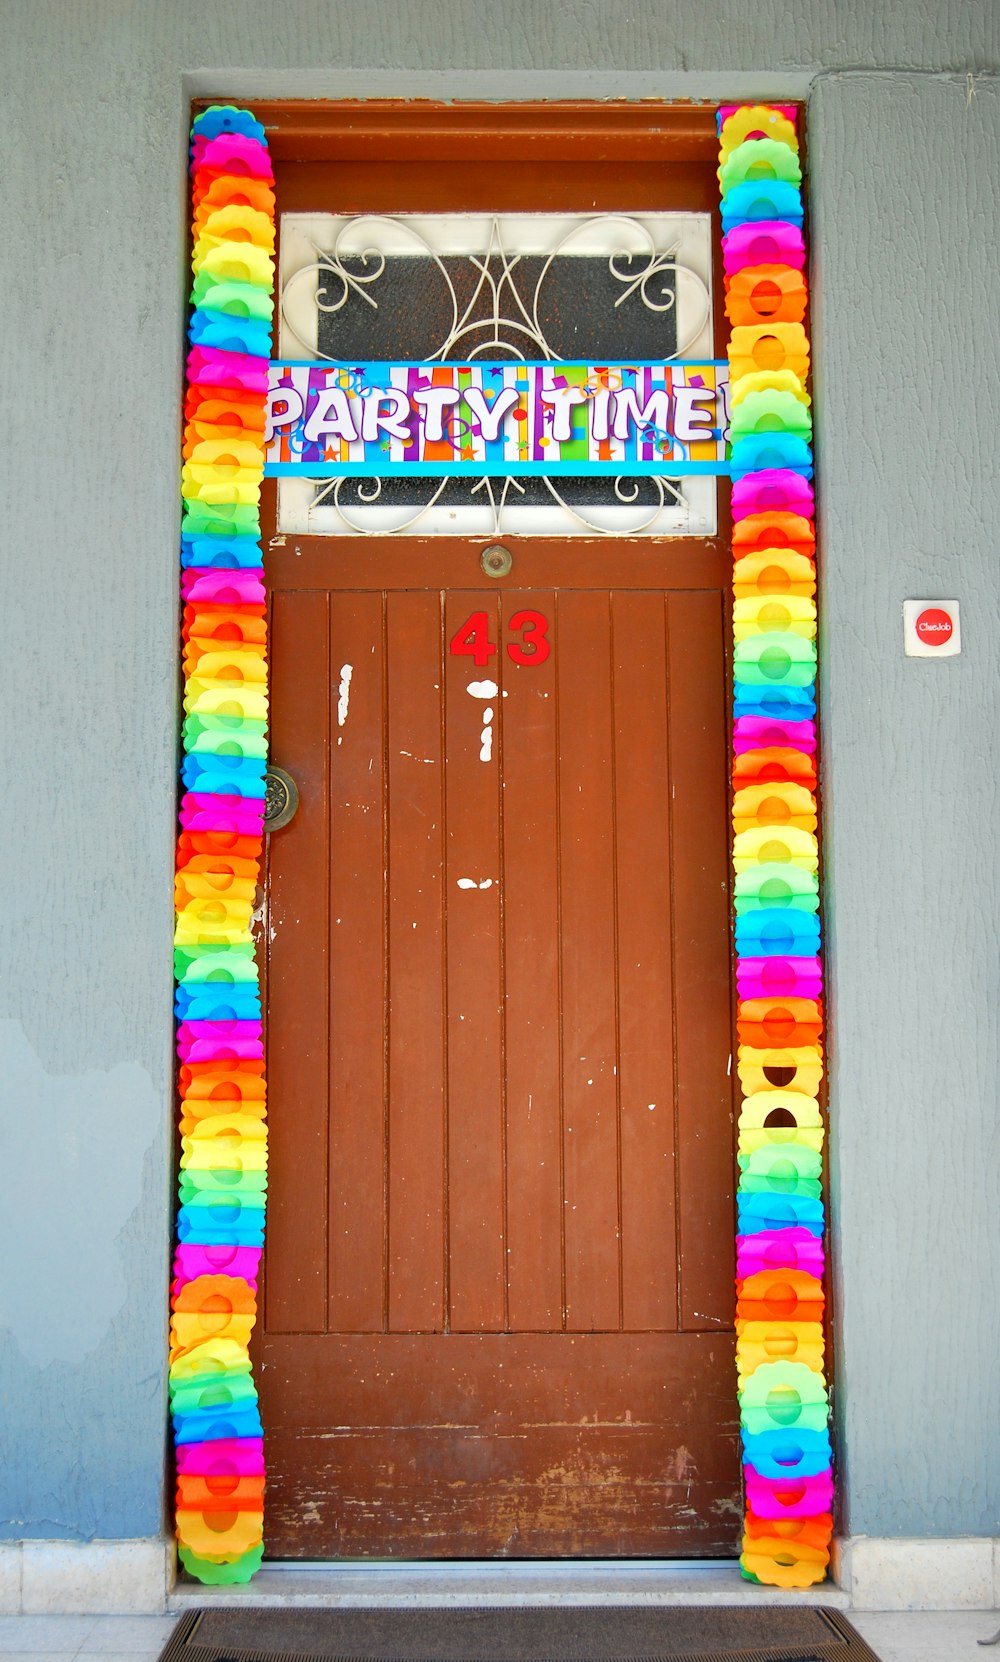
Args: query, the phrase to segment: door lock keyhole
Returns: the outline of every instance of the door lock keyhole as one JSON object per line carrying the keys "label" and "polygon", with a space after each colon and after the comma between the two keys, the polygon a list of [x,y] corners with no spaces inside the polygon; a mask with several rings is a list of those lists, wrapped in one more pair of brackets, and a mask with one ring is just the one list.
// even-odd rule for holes
{"label": "door lock keyhole", "polygon": [[500,578],[507,575],[512,569],[513,560],[510,551],[505,547],[499,544],[492,544],[485,548],[480,557],[480,564],[483,571],[487,576],[494,578]]}

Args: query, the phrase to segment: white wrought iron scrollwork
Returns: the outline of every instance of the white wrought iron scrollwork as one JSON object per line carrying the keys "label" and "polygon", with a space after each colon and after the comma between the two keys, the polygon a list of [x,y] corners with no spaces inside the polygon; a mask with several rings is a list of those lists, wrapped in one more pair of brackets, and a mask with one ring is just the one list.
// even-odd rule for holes
{"label": "white wrought iron scrollwork", "polygon": [[[602,535],[619,536],[623,534],[637,536],[651,528],[670,499],[676,506],[686,508],[688,504],[678,482],[656,475],[648,477],[648,482],[657,494],[657,501],[639,524],[630,525],[600,526],[581,513],[579,507],[565,502],[549,477],[543,477],[543,482],[554,499],[586,529]],[[640,480],[618,476],[614,480],[614,494],[617,502],[627,507],[634,505],[640,492]]]}
{"label": "white wrought iron scrollwork", "polygon": [[[677,288],[661,288],[661,302],[654,301],[647,292],[647,284],[654,278],[670,272],[683,275],[697,286],[701,303],[696,323],[689,328],[688,334],[665,359],[682,358],[702,332],[710,314],[711,300],[707,286],[697,274],[676,262],[677,241],[657,253],[655,240],[646,226],[630,216],[602,215],[583,220],[566,235],[548,257],[537,281],[534,297],[534,316],[537,321],[539,299],[543,285],[553,261],[576,239],[600,226],[625,225],[648,244],[648,248],[632,251],[623,247],[608,256],[608,270],[617,281],[627,286],[615,302],[616,309],[637,292],[646,310],[663,314],[676,308]],[[638,273],[620,271],[615,261],[647,257],[646,269]]]}
{"label": "white wrought iron scrollwork", "polygon": [[[664,509],[671,504],[686,511],[689,505],[678,481],[652,475],[643,481],[624,476],[613,479],[615,505],[627,509],[634,506],[641,519],[635,524],[620,518],[612,525],[602,525],[583,512],[582,505],[567,502],[550,477],[541,479],[553,501],[583,529],[596,535],[615,537],[640,535],[651,529]],[[316,488],[310,507],[326,506],[334,508],[348,531],[361,536],[400,535],[415,528],[437,505],[449,481],[445,478],[435,482],[433,492],[424,503],[401,506],[399,512],[406,517],[390,524],[352,517],[352,507],[364,510],[380,503],[383,492],[382,478],[338,478],[314,482]],[[484,476],[470,484],[470,496],[489,502],[491,525],[477,528],[476,535],[516,535],[518,527],[510,523],[508,508],[522,506],[508,502],[512,491],[524,497],[525,485],[516,476]],[[643,482],[654,490],[655,503],[635,506]],[[343,489],[349,486],[357,493],[358,502],[349,505],[342,500]]]}
{"label": "white wrought iron scrollwork", "polygon": [[[676,309],[678,278],[696,286],[697,310],[685,336],[664,359],[682,358],[701,334],[710,314],[710,293],[700,275],[677,261],[678,240],[659,250],[648,226],[628,215],[600,215],[578,220],[547,255],[528,302],[519,292],[515,274],[524,255],[506,252],[501,219],[492,216],[485,253],[465,256],[479,274],[473,293],[461,314],[456,288],[442,258],[416,227],[404,218],[372,215],[349,220],[338,229],[331,249],[324,250],[310,238],[316,258],[285,278],[282,294],[282,315],[285,326],[307,352],[335,363],[338,355],[321,352],[315,340],[306,340],[296,327],[288,305],[304,278],[316,280],[315,307],[327,315],[342,310],[353,294],[376,310],[379,304],[371,288],[385,272],[388,257],[384,249],[369,241],[378,226],[388,228],[394,240],[402,234],[433,262],[446,285],[452,308],[451,326],[433,351],[426,352],[427,361],[445,361],[451,356],[474,359],[500,351],[523,362],[530,346],[535,356],[551,361],[565,361],[548,340],[539,314],[545,283],[554,261],[567,253],[572,244],[614,228],[626,241],[607,255],[608,271],[624,289],[614,303],[616,309],[636,294],[647,311],[662,314]],[[621,261],[646,260],[642,270],[621,270]],[[488,294],[489,315],[476,317],[483,294]],[[334,279],[340,286],[338,297],[328,300],[327,284]],[[664,280],[656,298],[648,288],[655,278]],[[349,259],[365,268],[360,273],[344,264]],[[487,337],[473,343],[470,336],[489,330]],[[505,315],[505,290],[514,315]],[[350,239],[361,236],[361,247],[351,249]]]}
{"label": "white wrought iron scrollwork", "polygon": [[383,485],[382,479],[377,477],[354,479],[339,477],[324,482],[317,490],[312,500],[313,507],[326,503],[335,508],[346,528],[355,534],[369,536],[399,535],[413,528],[435,505],[449,483],[446,477],[439,480],[429,500],[413,508],[409,504],[403,511],[409,517],[388,527],[373,524],[370,517],[367,523],[353,519],[340,497],[345,485],[356,489],[360,505],[367,508],[377,504],[382,495]]}

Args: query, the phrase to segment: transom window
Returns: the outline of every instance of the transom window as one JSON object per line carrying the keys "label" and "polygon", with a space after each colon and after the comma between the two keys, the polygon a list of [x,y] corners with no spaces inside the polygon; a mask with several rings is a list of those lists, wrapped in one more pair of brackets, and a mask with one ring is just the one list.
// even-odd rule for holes
{"label": "transom window", "polygon": [[[280,353],[285,361],[371,362],[560,361],[594,364],[703,362],[712,358],[711,221],[707,213],[576,215],[282,215]],[[412,531],[421,535],[713,535],[716,529],[716,481],[710,477],[672,478],[666,474],[649,477],[384,478],[282,479],[279,485],[279,530],[284,533],[382,536]]]}

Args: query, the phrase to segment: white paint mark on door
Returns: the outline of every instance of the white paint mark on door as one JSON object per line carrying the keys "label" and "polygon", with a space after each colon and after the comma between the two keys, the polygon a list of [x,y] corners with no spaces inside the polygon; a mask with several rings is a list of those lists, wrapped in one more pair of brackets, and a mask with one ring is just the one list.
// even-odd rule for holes
{"label": "white paint mark on door", "polygon": [[486,700],[496,697],[499,689],[497,683],[491,680],[469,682],[467,689],[469,695],[478,699]]}
{"label": "white paint mark on door", "polygon": [[480,761],[489,762],[492,758],[493,731],[492,726],[494,714],[492,707],[487,707],[483,713],[483,725],[481,736]]}
{"label": "white paint mark on door", "polygon": [[346,723],[349,708],[351,679],[353,674],[353,667],[349,662],[341,666],[337,715],[338,719],[338,726],[343,727]]}

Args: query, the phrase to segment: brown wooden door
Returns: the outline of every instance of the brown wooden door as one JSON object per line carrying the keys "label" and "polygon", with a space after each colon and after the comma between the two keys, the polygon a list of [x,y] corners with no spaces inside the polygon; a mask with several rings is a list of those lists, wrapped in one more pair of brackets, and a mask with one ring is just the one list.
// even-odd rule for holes
{"label": "brown wooden door", "polygon": [[[276,539],[270,554],[273,757],[300,785],[299,816],[270,840],[265,932],[271,1169],[263,1316],[256,1352],[268,1452],[267,1547],[272,1557],[701,1556],[735,1551],[741,1514],[732,1325],[732,1119],[726,789],[724,550],[715,542],[564,543],[514,539],[514,570],[499,582],[482,575],[477,541]],[[478,612],[497,650],[484,667],[449,651],[449,641]],[[506,649],[527,638],[522,613],[544,617],[548,652],[520,664]]]}

